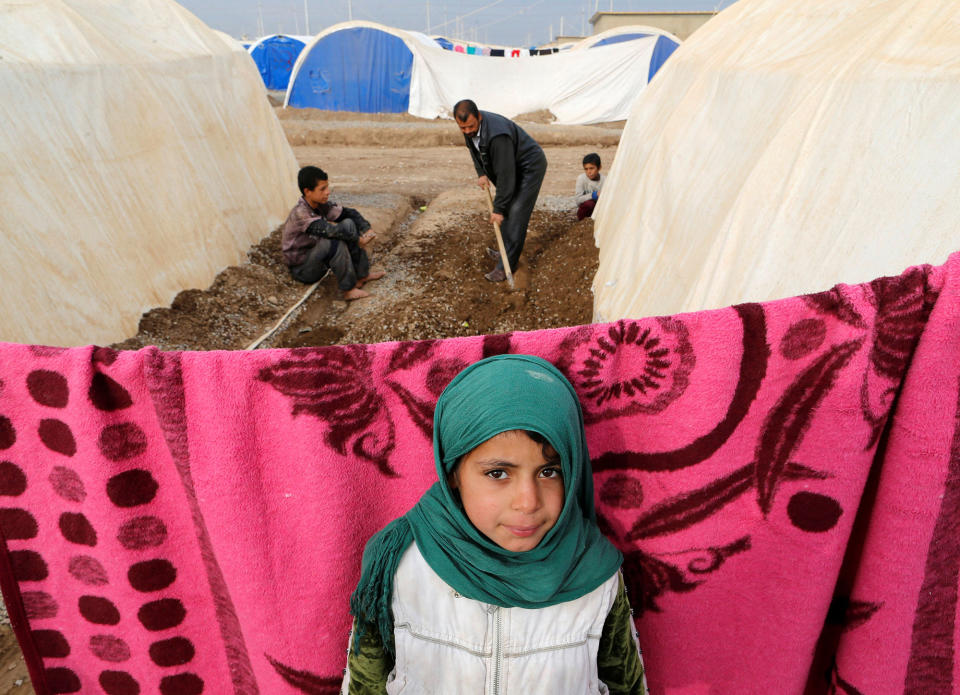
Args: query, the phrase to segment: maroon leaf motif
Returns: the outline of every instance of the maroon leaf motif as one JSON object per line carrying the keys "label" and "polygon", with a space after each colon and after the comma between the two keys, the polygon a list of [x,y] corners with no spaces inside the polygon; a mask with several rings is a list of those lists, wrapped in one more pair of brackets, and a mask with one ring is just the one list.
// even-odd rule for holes
{"label": "maroon leaf motif", "polygon": [[339,695],[343,677],[323,677],[305,670],[298,670],[285,665],[266,654],[264,655],[279,675],[288,683],[295,688],[310,695]]}
{"label": "maroon leaf motif", "polygon": [[599,494],[601,501],[608,506],[624,509],[639,508],[643,502],[643,487],[641,482],[632,476],[624,474],[615,474],[606,480],[601,487]]}
{"label": "maroon leaf motif", "polygon": [[821,318],[804,318],[793,323],[786,332],[780,342],[780,354],[788,360],[798,360],[810,354],[820,347],[826,336],[826,324]]}
{"label": "maroon leaf motif", "polygon": [[696,557],[688,563],[688,570],[695,574],[704,574],[713,572],[720,568],[729,557],[751,549],[751,540],[749,536],[744,536],[728,544],[717,547],[710,547],[705,549],[706,556]]}
{"label": "maroon leaf motif", "polygon": [[753,483],[753,464],[747,464],[729,475],[719,479],[700,489],[673,497],[656,505],[636,520],[627,536],[628,541],[665,535],[690,526],[706,518],[750,489]]}
{"label": "maroon leaf motif", "polygon": [[829,695],[864,695],[861,691],[840,676],[835,660],[830,670],[831,679]]}
{"label": "maroon leaf motif", "polygon": [[877,373],[899,382],[910,356],[913,352],[931,307],[925,295],[926,274],[922,268],[914,268],[909,273],[893,278],[880,278],[870,283],[878,306],[878,313],[874,328],[874,340],[870,355],[871,363]]}
{"label": "maroon leaf motif", "polygon": [[897,389],[918,341],[935,297],[926,287],[927,274],[924,269],[917,268],[897,278],[880,278],[870,283],[877,312],[873,330],[870,357],[871,370],[865,372],[861,389],[861,409],[864,420],[871,429],[870,437],[865,447],[866,451],[875,446],[881,435],[895,398]]}
{"label": "maroon leaf motif", "polygon": [[[699,489],[672,497],[654,506],[636,521],[627,536],[628,541],[659,536],[678,531],[701,521],[736,499],[752,488],[755,482],[755,464],[751,463]],[[825,479],[830,475],[793,462],[788,462],[784,469],[783,478],[791,480],[814,479]]]}
{"label": "maroon leaf motif", "polygon": [[509,353],[511,349],[512,331],[511,333],[487,335],[483,336],[482,356],[484,358],[496,355]]}
{"label": "maroon leaf motif", "polygon": [[688,580],[677,567],[638,550],[624,552],[623,572],[632,604],[641,614],[646,611],[659,612],[660,609],[655,600],[667,590],[679,593],[690,592],[703,582]]}
{"label": "maroon leaf motif", "polygon": [[386,381],[387,385],[398,395],[410,415],[413,422],[424,434],[430,440],[433,434],[433,418],[435,407],[435,402],[428,402],[418,398],[402,385],[392,381]]}
{"label": "maroon leaf motif", "polygon": [[842,322],[857,328],[865,329],[867,325],[863,318],[852,302],[842,294],[842,287],[838,285],[828,291],[802,296],[803,301],[810,307],[819,313],[829,315],[834,317]]}
{"label": "maroon leaf motif", "polygon": [[370,357],[365,346],[353,345],[300,352],[306,357],[282,360],[273,366],[261,369],[257,377],[293,401],[292,415],[307,413],[327,423],[329,428],[325,436],[326,442],[341,455],[346,455],[348,443],[353,454],[374,463],[384,475],[393,477],[397,475],[389,466],[389,457],[395,447],[395,429],[381,393],[370,387],[371,379]]}
{"label": "maroon leaf motif", "polygon": [[788,462],[783,474],[783,479],[794,480],[814,479],[821,480],[826,479],[833,476],[830,473],[819,471],[803,465],[793,462]]}
{"label": "maroon leaf motif", "polygon": [[409,369],[429,359],[437,341],[433,340],[422,340],[424,341],[406,342],[401,343],[390,356],[390,372]]}
{"label": "maroon leaf motif", "polygon": [[825,395],[830,391],[840,371],[863,344],[863,339],[856,339],[834,346],[802,372],[787,390],[767,417],[762,430],[755,457],[756,462],[755,471],[758,503],[764,515],[770,513],[775,492],[789,459],[802,440],[814,413]]}
{"label": "maroon leaf motif", "polygon": [[869,621],[878,610],[883,607],[883,602],[870,602],[850,600],[844,615],[844,623],[843,627],[844,631],[855,629]]}
{"label": "maroon leaf motif", "polygon": [[444,389],[456,375],[466,367],[468,363],[456,358],[441,358],[434,361],[430,366],[426,379],[426,386],[434,398],[438,398]]}

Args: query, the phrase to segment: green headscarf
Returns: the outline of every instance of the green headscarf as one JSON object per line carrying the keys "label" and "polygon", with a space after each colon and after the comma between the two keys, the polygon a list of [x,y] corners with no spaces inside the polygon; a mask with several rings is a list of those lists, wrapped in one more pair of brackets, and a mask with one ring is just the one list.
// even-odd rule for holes
{"label": "green headscarf", "polygon": [[[414,540],[427,563],[448,585],[465,597],[504,607],[542,608],[582,597],[610,578],[622,563],[622,554],[600,533],[595,516],[592,475],[579,400],[572,386],[556,368],[541,358],[525,355],[500,355],[476,362],[459,373],[440,395],[434,414],[434,458],[439,479],[407,514],[395,520],[371,538],[364,551],[361,578],[351,598],[351,612],[361,625],[376,623],[387,651],[393,654],[393,621],[390,609],[394,576],[403,552]],[[560,456],[565,495],[563,508],[555,525],[534,549],[522,553],[503,549],[472,526],[446,479],[461,457],[498,433],[517,429],[537,432],[547,439]]]}

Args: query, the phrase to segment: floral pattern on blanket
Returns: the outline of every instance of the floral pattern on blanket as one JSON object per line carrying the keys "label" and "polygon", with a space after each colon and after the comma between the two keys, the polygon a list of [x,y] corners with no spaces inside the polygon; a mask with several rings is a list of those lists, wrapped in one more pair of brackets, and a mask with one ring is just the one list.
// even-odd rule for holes
{"label": "floral pattern on blanket", "polygon": [[[941,663],[956,664],[954,619],[960,551],[955,519],[960,515],[960,338],[960,257],[943,267],[914,267],[900,276],[764,304],[556,330],[459,339],[240,353],[121,353],[104,349],[1,345],[0,387],[0,580],[38,692],[177,693],[336,692],[350,622],[345,610],[365,538],[415,501],[432,479],[431,439],[434,402],[447,383],[467,364],[494,353],[527,352],[552,360],[580,393],[593,461],[599,525],[624,553],[624,571],[654,690],[697,681],[722,661],[724,690],[742,691],[775,683],[810,692],[874,692],[876,645],[895,632],[910,652],[884,647],[884,668],[895,662],[911,694],[956,687]],[[911,507],[909,528],[888,512],[891,499]],[[896,544],[897,567],[886,565],[886,544]],[[725,641],[722,629],[743,630]],[[817,673],[802,671],[811,658]]]}

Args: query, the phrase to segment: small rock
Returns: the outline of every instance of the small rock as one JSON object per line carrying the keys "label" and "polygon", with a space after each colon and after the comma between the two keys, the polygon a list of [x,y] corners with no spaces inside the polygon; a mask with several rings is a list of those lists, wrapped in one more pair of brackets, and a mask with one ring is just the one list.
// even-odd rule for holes
{"label": "small rock", "polygon": [[339,300],[335,300],[331,302],[332,307],[339,310],[345,310],[349,304],[345,301]]}
{"label": "small rock", "polygon": [[298,334],[303,334],[308,333],[312,331],[312,327],[303,327],[298,330]]}
{"label": "small rock", "polygon": [[267,302],[275,305],[279,303],[277,298],[276,297],[271,295],[266,298]]}

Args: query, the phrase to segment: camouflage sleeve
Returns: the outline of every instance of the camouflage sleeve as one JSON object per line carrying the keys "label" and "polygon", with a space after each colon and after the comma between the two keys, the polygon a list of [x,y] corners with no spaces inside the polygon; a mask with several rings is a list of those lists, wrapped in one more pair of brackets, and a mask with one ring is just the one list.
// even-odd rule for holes
{"label": "camouflage sleeve", "polygon": [[388,677],[394,666],[393,661],[385,651],[379,632],[374,625],[366,625],[359,639],[354,638],[358,625],[355,619],[350,639],[350,647],[348,651],[347,667],[340,695],[385,695]]}
{"label": "camouflage sleeve", "polygon": [[597,660],[599,678],[608,687],[611,694],[618,695],[648,695],[644,666],[638,645],[632,613],[625,589],[622,574],[619,574],[619,584],[617,596],[605,621],[600,641]]}
{"label": "camouflage sleeve", "polygon": [[346,219],[351,219],[355,223],[358,234],[362,234],[372,226],[362,215],[358,210],[348,207],[343,207],[341,213],[337,219],[338,223]]}

